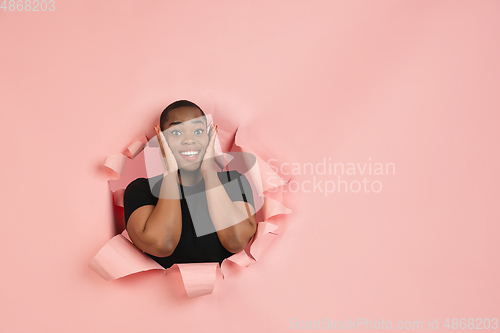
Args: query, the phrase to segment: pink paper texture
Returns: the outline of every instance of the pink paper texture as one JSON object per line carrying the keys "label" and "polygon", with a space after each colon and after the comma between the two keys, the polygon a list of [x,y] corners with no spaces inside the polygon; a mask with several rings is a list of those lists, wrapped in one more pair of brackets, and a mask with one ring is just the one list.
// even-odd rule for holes
{"label": "pink paper texture", "polygon": [[125,229],[122,234],[117,235],[110,240],[99,252],[92,260],[89,265],[93,270],[107,280],[117,279],[130,274],[153,269],[165,269],[155,261],[149,257],[144,255],[142,251],[132,244],[128,236],[125,238],[126,231]]}
{"label": "pink paper texture", "polygon": [[[55,1],[55,10],[41,10],[54,1],[33,1],[0,1],[0,133],[2,145],[0,207],[2,230],[0,234],[0,333],[22,332],[51,333],[270,332],[341,331],[339,324],[362,321],[356,332],[497,332],[492,321],[500,316],[500,196],[500,94],[500,2],[496,0],[410,0],[138,1]],[[255,192],[268,199],[258,212],[258,234],[245,250],[224,261],[220,270],[208,271],[213,292],[189,298],[181,268],[157,269],[132,247],[124,235],[123,188],[143,173],[145,144],[152,138],[162,109],[179,98],[194,101],[221,126],[218,136],[222,152],[253,152],[260,158],[257,171],[270,176]],[[206,293],[209,283],[192,288],[193,293]],[[479,326],[475,329],[461,327],[471,320]],[[383,167],[383,174],[374,174],[379,162]],[[383,321],[393,328],[375,328]],[[422,321],[423,329],[411,326]]]}

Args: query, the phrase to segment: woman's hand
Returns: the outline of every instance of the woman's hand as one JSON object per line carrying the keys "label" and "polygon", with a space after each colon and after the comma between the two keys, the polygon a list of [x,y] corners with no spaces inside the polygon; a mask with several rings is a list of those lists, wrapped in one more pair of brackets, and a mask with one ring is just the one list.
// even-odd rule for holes
{"label": "woman's hand", "polygon": [[160,158],[162,162],[164,169],[164,175],[172,173],[177,172],[178,168],[177,162],[163,134],[160,130],[160,128],[157,124],[154,129],[155,129],[157,136],[160,148]]}
{"label": "woman's hand", "polygon": [[218,126],[211,123],[209,131],[209,142],[206,149],[200,168],[201,174],[202,172],[203,177],[215,171],[214,167],[215,147],[214,149],[215,141],[215,136],[218,131]]}

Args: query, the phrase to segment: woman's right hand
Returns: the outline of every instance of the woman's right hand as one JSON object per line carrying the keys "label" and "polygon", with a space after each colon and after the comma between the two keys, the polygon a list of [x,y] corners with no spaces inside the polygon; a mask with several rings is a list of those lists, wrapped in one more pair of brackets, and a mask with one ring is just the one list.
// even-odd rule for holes
{"label": "woman's right hand", "polygon": [[177,162],[163,134],[158,125],[156,125],[154,129],[155,129],[157,136],[160,148],[160,158],[162,162],[164,169],[164,175],[170,174],[178,171],[178,167]]}

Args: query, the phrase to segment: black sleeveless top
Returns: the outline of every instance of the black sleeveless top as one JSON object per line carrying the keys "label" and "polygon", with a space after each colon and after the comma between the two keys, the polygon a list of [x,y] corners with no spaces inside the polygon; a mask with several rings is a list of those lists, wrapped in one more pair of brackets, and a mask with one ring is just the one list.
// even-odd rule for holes
{"label": "black sleeveless top", "polygon": [[[223,260],[233,254],[224,248],[220,241],[210,218],[205,190],[205,184],[203,179],[196,185],[191,187],[179,185],[179,189],[182,215],[182,232],[178,245],[172,254],[167,257],[158,257],[145,253],[165,268],[169,268],[175,263],[186,263],[217,262],[221,264]],[[124,191],[124,205],[125,227],[131,214],[138,208],[145,205],[157,205],[159,193],[163,179],[163,174],[152,178],[139,178],[131,182]],[[232,201],[244,201],[254,206],[252,190],[247,178],[243,175],[236,171],[218,172],[219,178]]]}

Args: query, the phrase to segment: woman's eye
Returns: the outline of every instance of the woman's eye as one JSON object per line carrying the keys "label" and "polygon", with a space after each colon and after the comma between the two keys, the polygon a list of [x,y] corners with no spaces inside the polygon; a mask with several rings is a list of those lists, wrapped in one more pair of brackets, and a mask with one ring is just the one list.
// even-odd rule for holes
{"label": "woman's eye", "polygon": [[197,129],[194,133],[198,135],[203,133],[204,131],[201,129]]}
{"label": "woman's eye", "polygon": [[171,131],[172,134],[176,136],[180,135],[181,133],[181,132],[177,130],[175,130]]}

